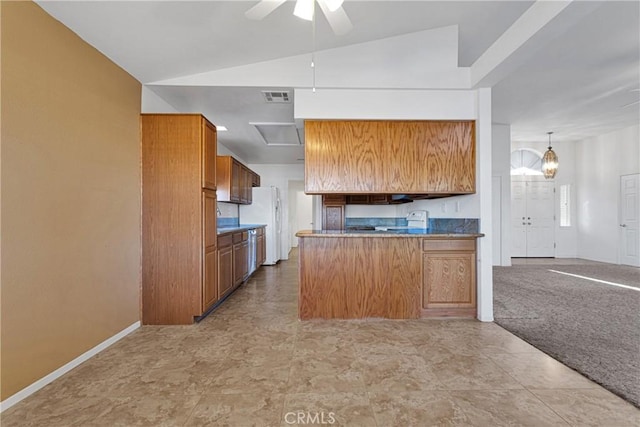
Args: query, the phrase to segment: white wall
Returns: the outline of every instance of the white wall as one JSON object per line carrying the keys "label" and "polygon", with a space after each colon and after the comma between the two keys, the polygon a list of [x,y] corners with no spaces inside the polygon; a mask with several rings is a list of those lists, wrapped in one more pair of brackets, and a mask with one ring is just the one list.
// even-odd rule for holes
{"label": "white wall", "polygon": [[613,263],[619,263],[619,188],[621,175],[640,173],[640,143],[639,126],[634,126],[576,143],[575,155],[576,163],[578,218],[578,256],[585,259]]}
{"label": "white wall", "polygon": [[142,86],[141,103],[141,113],[178,113],[178,110],[146,86]]}
{"label": "white wall", "polygon": [[511,226],[510,222],[511,214],[511,205],[510,166],[511,140],[511,132],[510,125],[492,124],[492,177],[498,181],[499,189],[499,194],[492,193],[492,198],[498,198],[500,202],[496,206],[498,211],[493,210],[494,226],[493,232],[498,235],[498,239],[494,239],[493,256],[493,265],[510,266],[511,264],[510,252],[511,240]]}
{"label": "white wall", "polygon": [[298,238],[294,235],[300,230],[313,228],[313,211],[313,205],[312,201],[313,197],[304,193],[304,180],[293,180],[289,182],[289,195],[288,199],[289,203],[289,237],[291,247],[298,247]]}
{"label": "white wall", "polygon": [[[579,207],[577,204],[577,193],[581,186],[576,175],[576,144],[581,144],[572,141],[555,144],[552,136],[552,147],[558,156],[559,160],[559,166],[554,181],[556,191],[555,194],[554,206],[556,220],[555,223],[555,240],[556,246],[555,253],[555,257],[560,258],[574,258],[578,256],[577,250],[578,244],[578,217]],[[571,184],[571,227],[560,227],[560,185]],[[513,142],[511,146],[512,150],[527,148],[533,149],[542,155],[547,150],[548,142],[544,142],[548,136],[543,135],[540,142]]]}
{"label": "white wall", "polygon": [[265,187],[270,186],[274,186],[280,188],[280,193],[282,216],[282,229],[281,250],[283,259],[288,259],[288,255],[291,248],[291,242],[288,236],[290,235],[289,206],[289,180],[304,180],[304,164],[251,164],[247,166],[260,175],[261,179],[261,186]]}

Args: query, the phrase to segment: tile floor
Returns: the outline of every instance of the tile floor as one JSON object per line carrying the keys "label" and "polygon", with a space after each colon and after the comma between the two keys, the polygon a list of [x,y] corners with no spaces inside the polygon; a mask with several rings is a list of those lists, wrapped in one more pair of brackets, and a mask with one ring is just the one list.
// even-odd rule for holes
{"label": "tile floor", "polygon": [[327,425],[355,427],[504,426],[640,426],[639,410],[494,324],[469,320],[355,321],[297,321],[297,261],[294,253],[291,260],[274,267],[263,267],[213,314],[195,326],[143,327],[2,414],[2,427],[21,426],[290,426]]}

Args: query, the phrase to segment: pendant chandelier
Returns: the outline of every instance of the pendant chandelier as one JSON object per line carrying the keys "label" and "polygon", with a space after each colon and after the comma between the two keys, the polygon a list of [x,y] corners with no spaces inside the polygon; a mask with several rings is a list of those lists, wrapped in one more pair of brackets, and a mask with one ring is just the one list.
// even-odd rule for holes
{"label": "pendant chandelier", "polygon": [[548,150],[545,153],[542,159],[542,170],[543,174],[546,179],[551,179],[555,177],[558,167],[558,157],[552,149],[551,144],[551,136],[554,132],[548,132],[549,140]]}

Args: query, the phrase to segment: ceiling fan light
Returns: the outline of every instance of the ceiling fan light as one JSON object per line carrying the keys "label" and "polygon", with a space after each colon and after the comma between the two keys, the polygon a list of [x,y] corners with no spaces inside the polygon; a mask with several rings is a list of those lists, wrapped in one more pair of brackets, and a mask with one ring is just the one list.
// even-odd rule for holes
{"label": "ceiling fan light", "polygon": [[296,5],[294,11],[294,15],[300,18],[308,21],[312,21],[314,13],[314,4],[315,0],[297,0]]}
{"label": "ceiling fan light", "polygon": [[333,12],[340,8],[345,0],[318,0],[320,1],[324,1],[326,4],[329,11]]}

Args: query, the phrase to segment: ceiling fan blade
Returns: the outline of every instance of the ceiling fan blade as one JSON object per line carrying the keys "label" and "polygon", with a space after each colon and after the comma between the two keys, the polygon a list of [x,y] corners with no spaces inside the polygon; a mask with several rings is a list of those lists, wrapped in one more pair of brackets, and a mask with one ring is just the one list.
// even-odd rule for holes
{"label": "ceiling fan blade", "polygon": [[332,12],[329,8],[325,0],[318,0],[318,3],[324,14],[332,29],[336,35],[343,35],[349,32],[354,27],[343,8],[341,7]]}
{"label": "ceiling fan blade", "polygon": [[245,12],[245,16],[250,19],[255,20],[260,20],[266,17],[278,7],[287,0],[262,0],[250,9]]}

